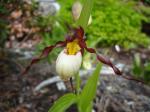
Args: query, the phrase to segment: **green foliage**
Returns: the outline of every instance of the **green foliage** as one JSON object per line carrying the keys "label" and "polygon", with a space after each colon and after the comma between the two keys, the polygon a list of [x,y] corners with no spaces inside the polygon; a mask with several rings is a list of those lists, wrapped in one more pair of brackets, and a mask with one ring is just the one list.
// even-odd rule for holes
{"label": "green foliage", "polygon": [[[32,22],[30,23],[31,26],[36,26],[39,27],[43,31],[41,33],[45,33],[46,31],[51,31],[52,25],[55,24],[56,21],[54,16],[47,15],[47,16],[41,16],[39,15],[39,16],[35,16]],[[43,32],[44,31],[44,32]]]}
{"label": "green foliage", "polygon": [[68,24],[73,24],[73,20],[72,13],[71,14],[72,7],[74,0],[66,0],[68,1],[64,0],[58,0],[59,4],[60,2],[61,8],[58,15],[59,15],[62,20],[63,21]]}
{"label": "green foliage", "polygon": [[[134,3],[130,3],[128,2],[126,3],[122,1],[118,0],[106,0],[104,3],[104,0],[100,0],[102,1],[96,1],[95,10],[94,8],[93,19],[96,21],[93,21],[93,25],[89,28],[89,44],[96,45],[97,43],[100,45],[106,46],[111,45],[118,44],[126,48],[131,48],[136,46],[137,45],[145,45],[145,46],[149,44],[149,41],[145,34],[142,34],[140,30],[141,30],[141,21],[146,19],[144,16],[138,13],[133,9]],[[92,40],[97,40],[94,42],[92,42]]]}
{"label": "green foliage", "polygon": [[147,22],[150,22],[150,7],[144,6],[145,5],[140,5],[139,8],[140,8],[139,13],[141,13],[145,15],[146,15],[147,19],[148,19]]}
{"label": "green foliage", "polygon": [[[87,33],[88,40],[87,40],[89,45],[92,46],[98,45],[107,47],[112,46],[116,44],[120,45],[126,48],[130,48],[135,47],[139,45],[143,46],[147,46],[150,42],[150,41],[145,34],[141,33],[141,22],[143,21],[147,21],[147,18],[142,14],[135,10],[133,9],[137,9],[135,7],[136,2],[125,2],[121,0],[95,0],[95,2],[92,13],[92,23],[89,27]],[[64,17],[64,20],[69,23],[73,23],[73,21],[70,21],[71,9],[71,5],[69,4],[73,4],[74,0],[69,0],[64,2],[63,0],[59,1],[62,6],[62,8],[60,12],[60,16]]]}
{"label": "green foliage", "polygon": [[0,42],[0,46],[3,47],[6,40],[9,32],[7,28],[7,22],[5,20],[1,19],[0,20],[0,39],[1,37]]}
{"label": "green foliage", "polygon": [[79,101],[78,103],[80,112],[88,112],[88,110],[89,108],[87,107],[93,107],[89,105],[91,105],[93,100],[95,96],[96,91],[98,82],[99,80],[99,75],[101,68],[101,64],[98,64],[97,67],[91,76],[90,78],[89,76],[89,78],[81,93],[79,97]]}
{"label": "green foliage", "polygon": [[145,62],[147,63],[142,64],[139,54],[135,54],[134,58],[134,62],[132,66],[132,71],[135,76],[135,77],[143,79],[146,83],[150,84],[150,62]]}
{"label": "green foliage", "polygon": [[4,3],[0,4],[0,14],[7,14],[8,12],[7,8],[6,8]]}
{"label": "green foliage", "polygon": [[66,94],[56,101],[52,107],[50,108],[48,112],[65,112],[65,110],[73,104],[77,102],[77,96],[75,94],[71,93],[67,94]]}
{"label": "green foliage", "polygon": [[0,23],[0,39],[1,37],[0,42],[0,46],[3,47],[6,39],[7,39],[8,33],[8,29],[7,28],[8,22],[5,18],[5,16],[7,16],[9,12],[7,8],[5,6],[7,1],[4,2],[3,0],[2,3],[0,5],[0,16],[1,14]]}
{"label": "green foliage", "polygon": [[91,112],[92,110],[93,105],[92,105],[93,103],[92,102],[95,96],[98,82],[99,80],[99,75],[101,68],[101,64],[98,64],[95,70],[92,75],[91,75],[87,81],[87,82],[80,94],[67,94],[63,96],[55,102],[53,106],[50,108],[49,112],[65,112],[66,109],[73,104],[77,104],[78,108],[78,111],[81,112]]}

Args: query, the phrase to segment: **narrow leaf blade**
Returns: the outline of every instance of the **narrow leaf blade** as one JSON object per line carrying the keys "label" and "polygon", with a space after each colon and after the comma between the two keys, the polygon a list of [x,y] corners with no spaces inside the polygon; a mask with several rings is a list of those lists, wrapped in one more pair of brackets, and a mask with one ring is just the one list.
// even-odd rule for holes
{"label": "narrow leaf blade", "polygon": [[99,80],[99,76],[101,68],[101,64],[98,64],[95,70],[88,80],[85,86],[84,87],[79,99],[80,99],[79,104],[79,108],[81,112],[84,111],[86,111],[87,110],[89,105],[93,100],[95,96],[98,82]]}
{"label": "narrow leaf blade", "polygon": [[81,14],[77,22],[77,24],[83,28],[85,31],[88,24],[89,19],[92,9],[94,2],[94,0],[84,0],[84,4],[82,9]]}
{"label": "narrow leaf blade", "polygon": [[57,100],[49,110],[48,112],[63,112],[73,104],[76,103],[77,99],[76,95],[71,93],[67,94],[66,94]]}

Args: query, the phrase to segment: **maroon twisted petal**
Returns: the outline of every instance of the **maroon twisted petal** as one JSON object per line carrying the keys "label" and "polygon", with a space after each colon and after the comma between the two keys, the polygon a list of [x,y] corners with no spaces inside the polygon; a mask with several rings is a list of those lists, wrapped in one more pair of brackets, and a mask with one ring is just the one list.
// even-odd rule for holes
{"label": "maroon twisted petal", "polygon": [[117,75],[122,75],[121,71],[114,65],[112,63],[110,60],[111,59],[105,58],[104,57],[97,54],[96,55],[98,60],[107,65],[111,67]]}
{"label": "maroon twisted petal", "polygon": [[109,66],[113,69],[116,74],[117,75],[118,75],[125,79],[130,80],[137,81],[135,82],[140,82],[144,84],[145,83],[141,80],[135,78],[131,76],[126,76],[122,75],[122,72],[114,65],[113,64],[110,60],[111,59],[109,59],[97,54],[95,49],[92,48],[88,48],[85,42],[83,44],[83,40],[81,44],[80,42],[79,44],[82,50],[83,49],[84,49],[90,53],[92,53],[96,54],[97,59],[101,62]]}
{"label": "maroon twisted petal", "polygon": [[143,84],[145,84],[145,82],[139,79],[137,79],[131,76],[128,76],[122,75],[122,77],[128,80],[131,80],[142,83]]}
{"label": "maroon twisted petal", "polygon": [[117,75],[122,75],[121,71],[114,65],[112,63],[110,60],[111,59],[109,59],[97,54],[95,49],[91,48],[89,48],[85,47],[85,48],[88,52],[96,54],[97,59],[103,63],[111,67]]}
{"label": "maroon twisted petal", "polygon": [[95,50],[92,48],[86,48],[88,47],[85,48],[88,52],[96,54],[98,60],[105,64],[109,66],[113,69],[115,73],[123,78],[128,80],[132,80],[137,82],[141,82],[141,83],[145,84],[144,81],[137,79],[131,76],[126,76],[121,74],[123,73],[114,65],[112,63],[110,60],[111,59],[109,59],[97,54]]}
{"label": "maroon twisted petal", "polygon": [[43,58],[48,56],[48,55],[53,49],[57,47],[61,47],[66,46],[66,41],[60,41],[58,42],[54,45],[49,46],[44,48],[42,51],[41,55],[39,57],[32,59],[32,61],[30,63],[25,69],[22,73],[22,75],[27,73],[29,69],[30,69],[32,65],[38,62]]}

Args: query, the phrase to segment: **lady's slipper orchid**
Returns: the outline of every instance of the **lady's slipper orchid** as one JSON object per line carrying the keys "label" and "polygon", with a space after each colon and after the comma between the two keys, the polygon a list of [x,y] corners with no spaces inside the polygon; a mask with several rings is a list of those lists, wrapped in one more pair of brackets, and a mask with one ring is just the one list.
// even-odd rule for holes
{"label": "lady's slipper orchid", "polygon": [[48,55],[54,48],[59,47],[65,47],[65,48],[59,55],[56,62],[56,70],[60,76],[64,79],[67,79],[73,76],[74,76],[75,73],[77,73],[81,65],[82,60],[82,56],[84,52],[85,49],[87,52],[95,54],[97,58],[97,60],[109,66],[113,69],[116,74],[117,75],[121,76],[126,79],[144,83],[143,81],[136,79],[135,78],[122,75],[122,73],[118,68],[114,66],[110,60],[98,54],[95,49],[87,47],[86,42],[84,38],[84,31],[82,27],[80,27],[78,28],[73,29],[71,34],[67,36],[65,40],[64,41],[60,41],[56,43],[57,44],[51,46],[45,47],[40,56],[32,60],[30,64],[25,70],[23,73],[23,74],[27,72],[33,64],[37,63],[39,61],[43,58],[48,56]]}

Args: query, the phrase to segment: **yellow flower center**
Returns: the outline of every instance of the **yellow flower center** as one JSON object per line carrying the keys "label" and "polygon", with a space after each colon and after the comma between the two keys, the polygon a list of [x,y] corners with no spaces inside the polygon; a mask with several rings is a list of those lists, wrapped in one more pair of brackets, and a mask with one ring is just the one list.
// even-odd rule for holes
{"label": "yellow flower center", "polygon": [[78,40],[76,38],[74,41],[67,43],[67,47],[66,45],[68,55],[74,55],[81,49],[79,45],[78,44]]}

